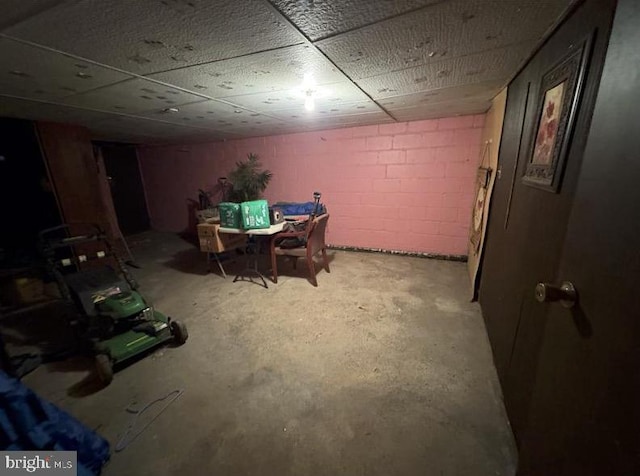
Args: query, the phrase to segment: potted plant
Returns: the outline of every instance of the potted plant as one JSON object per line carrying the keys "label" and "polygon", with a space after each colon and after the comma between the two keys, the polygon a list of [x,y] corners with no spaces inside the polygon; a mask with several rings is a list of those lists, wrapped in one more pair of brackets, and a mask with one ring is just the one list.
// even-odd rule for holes
{"label": "potted plant", "polygon": [[273,175],[269,170],[262,170],[262,166],[257,154],[249,153],[246,161],[242,161],[236,162],[236,169],[229,174],[229,179],[231,183],[231,189],[228,196],[229,200],[233,202],[243,202],[256,200],[261,198],[262,194],[267,187]]}

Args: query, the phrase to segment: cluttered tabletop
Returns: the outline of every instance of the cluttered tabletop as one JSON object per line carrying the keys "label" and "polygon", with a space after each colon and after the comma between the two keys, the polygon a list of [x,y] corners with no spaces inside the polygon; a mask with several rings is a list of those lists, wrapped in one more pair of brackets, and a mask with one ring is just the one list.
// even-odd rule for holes
{"label": "cluttered tabletop", "polygon": [[197,212],[199,224],[197,225],[200,250],[207,253],[207,262],[216,261],[222,277],[227,277],[221,258],[226,253],[239,249],[247,255],[245,269],[235,277],[234,281],[243,280],[249,275],[255,275],[260,279],[264,287],[268,288],[264,275],[259,271],[257,257],[265,247],[258,239],[272,236],[285,232],[304,230],[311,218],[326,213],[326,207],[320,203],[321,193],[315,192],[313,201],[305,202],[276,202],[272,206],[264,199],[241,202],[240,203],[224,201],[215,206],[210,206]]}

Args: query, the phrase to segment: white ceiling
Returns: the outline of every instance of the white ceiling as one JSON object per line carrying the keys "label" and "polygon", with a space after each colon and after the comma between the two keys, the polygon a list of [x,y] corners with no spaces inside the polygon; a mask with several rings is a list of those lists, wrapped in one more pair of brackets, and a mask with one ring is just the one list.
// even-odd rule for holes
{"label": "white ceiling", "polygon": [[[503,88],[576,0],[59,0],[0,0],[0,115],[79,124],[90,128],[96,139],[146,143],[213,140],[355,125],[374,124],[484,112],[497,92]],[[326,95],[317,99],[314,112],[304,110],[304,100],[292,92],[302,84],[304,73],[311,73]]]}

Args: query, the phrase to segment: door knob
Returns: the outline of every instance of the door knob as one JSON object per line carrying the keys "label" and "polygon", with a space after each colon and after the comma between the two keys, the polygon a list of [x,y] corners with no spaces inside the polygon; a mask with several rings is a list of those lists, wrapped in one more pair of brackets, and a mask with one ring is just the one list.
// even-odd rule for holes
{"label": "door knob", "polygon": [[535,297],[538,302],[553,302],[558,301],[564,308],[572,308],[576,303],[578,298],[577,296],[577,292],[574,286],[571,282],[565,281],[559,286],[547,283],[537,283],[535,290]]}

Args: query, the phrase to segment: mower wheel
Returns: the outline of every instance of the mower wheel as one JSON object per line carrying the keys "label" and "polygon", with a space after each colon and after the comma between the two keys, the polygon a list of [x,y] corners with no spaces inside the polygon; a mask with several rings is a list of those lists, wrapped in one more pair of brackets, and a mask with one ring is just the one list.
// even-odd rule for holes
{"label": "mower wheel", "polygon": [[177,344],[180,345],[184,344],[188,338],[188,332],[185,324],[179,321],[172,320],[170,324],[170,329],[173,336]]}
{"label": "mower wheel", "polygon": [[95,362],[97,373],[99,379],[105,386],[111,383],[113,379],[113,368],[111,360],[107,354],[97,354],[95,357]]}

